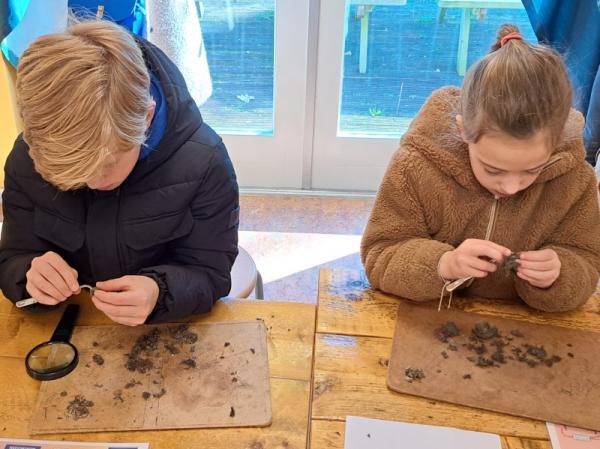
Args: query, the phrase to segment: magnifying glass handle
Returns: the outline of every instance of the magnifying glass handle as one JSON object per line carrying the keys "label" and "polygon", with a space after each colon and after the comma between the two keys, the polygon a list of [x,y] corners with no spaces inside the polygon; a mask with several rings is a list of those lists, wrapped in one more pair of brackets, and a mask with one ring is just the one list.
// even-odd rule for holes
{"label": "magnifying glass handle", "polygon": [[75,304],[68,304],[51,338],[51,341],[58,341],[67,342],[69,341],[77,318],[79,313],[79,305]]}

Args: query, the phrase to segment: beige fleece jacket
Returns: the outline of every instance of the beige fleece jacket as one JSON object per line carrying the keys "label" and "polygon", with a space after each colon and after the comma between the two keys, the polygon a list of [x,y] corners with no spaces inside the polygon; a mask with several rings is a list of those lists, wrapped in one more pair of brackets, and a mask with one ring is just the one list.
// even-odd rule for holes
{"label": "beige fleece jacket", "polygon": [[373,287],[392,294],[418,301],[438,300],[444,284],[437,272],[437,264],[442,254],[455,248],[467,238],[484,239],[489,224],[491,228],[490,240],[509,248],[514,252],[550,248],[556,251],[561,261],[561,275],[550,288],[540,289],[503,270],[498,270],[484,278],[475,280],[463,292],[469,295],[492,298],[520,298],[534,308],[545,311],[565,311],[583,305],[595,290],[600,270],[600,214],[598,204],[597,181],[592,167],[586,163],[582,137],[583,119],[580,113],[572,111],[567,122],[565,135],[574,136],[561,142],[554,151],[550,163],[531,186],[511,197],[497,199],[478,183],[472,172],[468,156],[468,147],[459,137],[455,122],[456,106],[460,93],[458,88],[447,87],[434,92],[422,108],[401,141],[400,148],[392,158],[377,195],[374,207],[362,239],[361,254],[367,276]]}

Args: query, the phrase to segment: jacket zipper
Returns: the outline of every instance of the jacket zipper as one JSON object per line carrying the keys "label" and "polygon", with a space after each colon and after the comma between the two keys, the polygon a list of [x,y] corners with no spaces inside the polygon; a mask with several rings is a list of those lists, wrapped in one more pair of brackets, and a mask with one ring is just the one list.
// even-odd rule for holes
{"label": "jacket zipper", "polygon": [[498,205],[498,198],[494,196],[494,200],[491,207],[487,229],[486,228],[485,240],[490,240],[490,239],[495,227],[497,217]]}
{"label": "jacket zipper", "polygon": [[[489,219],[487,227],[485,236],[484,240],[490,240],[494,230],[498,215],[499,201],[500,200],[495,196],[490,210]],[[445,291],[451,293],[458,288],[464,285],[470,286],[474,279],[472,276],[471,277],[461,278],[451,282],[447,282],[444,286],[442,292],[442,297]]]}
{"label": "jacket zipper", "polygon": [[124,262],[125,264],[124,258],[123,251],[121,247],[120,228],[119,224],[120,220],[121,202],[121,197],[120,193],[121,187],[119,186],[116,193],[117,199],[117,210],[115,228],[115,232],[117,251],[117,256],[120,269],[121,273],[125,273],[124,269]]}

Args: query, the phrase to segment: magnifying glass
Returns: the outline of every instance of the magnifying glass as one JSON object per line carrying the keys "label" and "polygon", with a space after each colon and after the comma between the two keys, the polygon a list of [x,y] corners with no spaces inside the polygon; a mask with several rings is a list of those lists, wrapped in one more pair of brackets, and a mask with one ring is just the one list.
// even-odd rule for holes
{"label": "magnifying glass", "polygon": [[66,308],[50,340],[34,347],[28,354],[25,360],[26,369],[28,374],[33,378],[37,380],[54,380],[62,377],[70,373],[78,365],[78,353],[76,347],[69,342],[79,311],[79,305],[73,304],[69,304]]}

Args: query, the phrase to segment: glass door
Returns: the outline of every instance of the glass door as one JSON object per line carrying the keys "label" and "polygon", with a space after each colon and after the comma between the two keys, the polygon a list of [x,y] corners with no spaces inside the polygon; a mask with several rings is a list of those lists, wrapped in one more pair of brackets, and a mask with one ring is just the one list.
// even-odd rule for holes
{"label": "glass door", "polygon": [[519,26],[526,40],[536,41],[521,0],[196,0],[199,6],[200,20],[212,86],[212,96],[200,107],[205,120],[222,135],[234,162],[241,187],[325,189],[353,191],[373,191],[377,189],[391,156],[398,147],[400,138],[431,92],[445,85],[460,85],[468,66],[487,53],[500,24],[511,23]]}
{"label": "glass door", "polygon": [[212,85],[212,95],[200,108],[204,118],[223,138],[235,166],[240,187],[302,188],[305,110],[307,94],[307,46],[309,6],[308,1],[258,0],[204,0],[199,2],[200,20]]}

